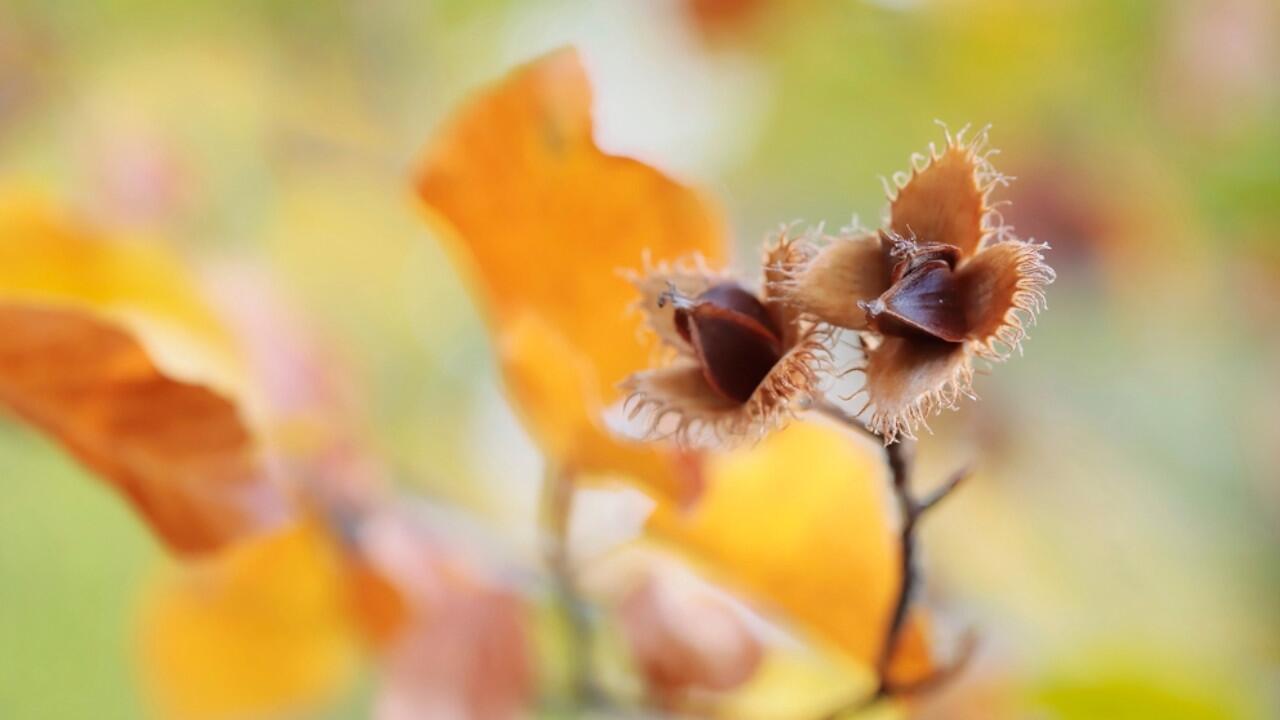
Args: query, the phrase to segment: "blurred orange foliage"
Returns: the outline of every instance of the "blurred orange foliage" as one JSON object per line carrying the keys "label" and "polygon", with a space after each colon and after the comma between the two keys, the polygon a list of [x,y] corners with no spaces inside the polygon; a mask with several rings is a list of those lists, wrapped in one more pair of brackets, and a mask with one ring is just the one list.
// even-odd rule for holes
{"label": "blurred orange foliage", "polygon": [[261,462],[254,441],[231,401],[203,387],[173,379],[160,372],[137,341],[119,327],[80,311],[3,303],[0,307],[0,402],[47,432],[129,498],[165,542],[181,552],[208,552],[280,521],[288,513],[286,499]]}
{"label": "blurred orange foliage", "polygon": [[638,336],[638,324],[622,320],[623,310],[635,301],[635,292],[619,272],[695,253],[720,262],[728,252],[722,220],[705,198],[637,160],[605,154],[593,139],[588,79],[575,51],[562,49],[524,66],[462,108],[432,142],[420,167],[416,189],[429,210],[442,222],[442,234],[484,303],[506,382],[532,435],[559,466],[576,472],[631,475],[660,496],[679,498],[682,479],[665,452],[617,441],[603,429],[602,411],[619,396],[617,382],[646,365],[655,344]]}

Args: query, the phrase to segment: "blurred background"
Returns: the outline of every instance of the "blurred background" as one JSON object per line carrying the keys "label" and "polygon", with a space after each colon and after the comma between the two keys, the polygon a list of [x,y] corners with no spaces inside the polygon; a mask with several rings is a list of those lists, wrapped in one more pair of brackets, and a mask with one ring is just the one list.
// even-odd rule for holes
{"label": "blurred background", "polygon": [[[981,629],[986,657],[1012,691],[1016,718],[1280,718],[1280,7],[1272,0],[660,0],[389,0],[281,2],[4,0],[0,5],[0,185],[34,189],[106,227],[174,246],[215,290],[246,268],[327,348],[332,391],[399,484],[471,510],[512,548],[532,548],[540,461],[501,394],[482,319],[411,198],[410,171],[430,133],[468,93],[536,54],[569,42],[580,47],[595,85],[599,143],[608,151],[638,157],[714,194],[730,216],[742,266],[754,260],[760,239],[783,221],[877,224],[885,202],[881,182],[950,127],[990,125],[997,167],[1015,177],[1004,216],[1022,235],[1049,242],[1058,280],[1024,354],[975,387],[983,400],[941,417],[921,445],[923,475],[938,478],[961,461],[978,460],[980,475],[923,530],[931,600]],[[0,440],[0,718],[132,718],[145,714],[130,656],[137,593],[164,553],[128,508],[48,442],[6,421]],[[365,717],[359,691],[330,716]],[[983,667],[955,693],[983,691]]]}

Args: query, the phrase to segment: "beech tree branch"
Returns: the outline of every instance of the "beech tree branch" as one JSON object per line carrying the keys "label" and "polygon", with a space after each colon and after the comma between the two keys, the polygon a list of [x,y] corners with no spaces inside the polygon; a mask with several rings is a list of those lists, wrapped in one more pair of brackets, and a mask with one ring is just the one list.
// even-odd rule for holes
{"label": "beech tree branch", "polygon": [[[911,487],[915,446],[906,441],[898,441],[884,446],[893,495],[899,510],[901,524],[898,537],[900,549],[900,581],[876,665],[877,686],[869,696],[856,699],[823,716],[821,720],[836,720],[847,713],[867,709],[885,699],[926,692],[948,682],[964,669],[976,648],[976,637],[972,632],[966,633],[959,652],[951,662],[924,677],[907,681],[898,681],[890,677],[891,665],[901,643],[901,638],[920,579],[916,558],[918,544],[916,534],[920,519],[954,491],[971,473],[968,467],[955,472],[935,490],[921,498],[915,496]],[[814,409],[879,441],[881,437],[872,431],[861,421],[834,404],[824,400],[814,404]]]}

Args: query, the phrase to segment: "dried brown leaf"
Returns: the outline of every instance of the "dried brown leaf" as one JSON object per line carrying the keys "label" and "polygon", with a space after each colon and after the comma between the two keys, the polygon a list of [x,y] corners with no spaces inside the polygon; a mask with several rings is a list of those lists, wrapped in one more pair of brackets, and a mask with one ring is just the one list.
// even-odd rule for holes
{"label": "dried brown leaf", "polygon": [[0,403],[34,426],[44,431],[129,499],[167,545],[182,553],[212,551],[242,536],[275,524],[287,514],[287,500],[265,471],[250,434],[233,403],[206,388],[169,377],[158,369],[141,345],[123,329],[83,311],[9,303],[0,305]]}

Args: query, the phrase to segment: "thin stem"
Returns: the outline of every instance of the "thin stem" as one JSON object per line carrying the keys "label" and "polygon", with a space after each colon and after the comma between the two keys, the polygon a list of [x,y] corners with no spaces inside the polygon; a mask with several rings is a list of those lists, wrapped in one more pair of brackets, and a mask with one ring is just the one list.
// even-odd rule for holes
{"label": "thin stem", "polygon": [[[899,510],[901,525],[899,534],[900,558],[900,580],[892,611],[889,618],[876,667],[878,681],[875,690],[868,696],[854,700],[823,716],[822,720],[835,720],[849,712],[865,710],[887,698],[928,691],[948,681],[961,671],[970,659],[975,643],[973,636],[968,634],[961,650],[951,663],[923,678],[901,683],[893,681],[890,676],[891,665],[898,650],[913,598],[920,580],[916,558],[918,545],[916,533],[921,517],[951,494],[970,474],[969,467],[955,472],[935,490],[922,499],[915,496],[911,487],[914,459],[914,446],[906,442],[896,442],[884,446],[893,495]],[[881,439],[862,422],[827,400],[819,400],[812,405],[814,409],[877,439]]]}
{"label": "thin stem", "polygon": [[824,398],[819,398],[812,401],[811,409],[820,413],[876,440],[882,442],[882,438],[867,427],[865,423],[857,418],[850,415],[838,406]]}
{"label": "thin stem", "polygon": [[912,462],[911,450],[902,443],[895,443],[885,447],[895,497],[900,511],[901,525],[899,536],[900,552],[900,581],[895,603],[882,646],[877,667],[881,685],[876,694],[881,696],[888,684],[888,670],[896,651],[918,578],[915,559],[916,541],[915,534],[916,522],[919,516],[919,507],[911,495],[910,480]]}
{"label": "thin stem", "polygon": [[567,670],[573,712],[594,704],[598,698],[591,662],[591,622],[587,606],[580,593],[568,549],[568,535],[574,487],[572,472],[549,469],[545,476],[541,499],[542,524],[547,533],[544,555],[552,580],[557,605],[561,610],[567,631]]}
{"label": "thin stem", "polygon": [[948,496],[966,479],[972,474],[972,468],[967,466],[955,472],[941,485],[919,502],[917,510],[917,516],[931,509]]}

